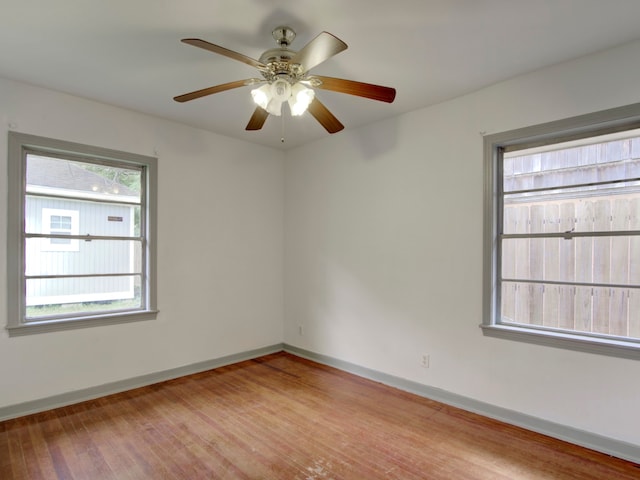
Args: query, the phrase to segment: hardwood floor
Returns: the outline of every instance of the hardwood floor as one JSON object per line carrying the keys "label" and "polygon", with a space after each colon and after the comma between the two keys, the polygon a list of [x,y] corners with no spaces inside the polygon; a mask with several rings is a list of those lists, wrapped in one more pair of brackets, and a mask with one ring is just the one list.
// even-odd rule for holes
{"label": "hardwood floor", "polygon": [[46,412],[0,423],[0,479],[387,479],[581,479],[640,479],[640,466],[425,399],[284,353],[278,353],[238,364]]}

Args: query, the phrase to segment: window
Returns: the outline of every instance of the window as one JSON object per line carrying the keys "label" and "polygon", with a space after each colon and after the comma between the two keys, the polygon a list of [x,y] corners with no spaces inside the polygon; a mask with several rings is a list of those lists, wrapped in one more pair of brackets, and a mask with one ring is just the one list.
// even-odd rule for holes
{"label": "window", "polygon": [[[48,251],[79,251],[79,241],[76,239],[71,239],[70,235],[78,235],[79,231],[78,225],[79,219],[79,210],[62,210],[42,207],[42,223],[43,233],[51,234],[47,246]],[[60,237],[61,235],[69,238]]]}
{"label": "window", "polygon": [[9,136],[8,256],[8,329],[11,335],[16,335],[153,318],[156,312],[155,291],[155,218],[157,162],[154,158],[11,132]]}
{"label": "window", "polygon": [[485,334],[498,337],[630,358],[640,358],[640,104],[485,137],[485,302],[483,326]]}

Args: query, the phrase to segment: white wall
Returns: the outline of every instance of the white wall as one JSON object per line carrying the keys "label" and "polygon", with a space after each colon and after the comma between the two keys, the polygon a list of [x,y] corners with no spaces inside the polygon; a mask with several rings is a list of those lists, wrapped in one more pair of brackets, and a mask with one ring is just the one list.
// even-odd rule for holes
{"label": "white wall", "polygon": [[[483,157],[481,132],[494,133],[614,107],[640,101],[640,41],[609,51],[538,71],[429,108],[420,109],[394,119],[343,133],[286,153],[285,178],[285,342],[301,348],[575,428],[640,445],[640,362],[483,337],[479,326],[482,320]],[[430,369],[420,366],[421,355],[430,354]]]}
{"label": "white wall", "polygon": [[[7,128],[26,133],[147,155],[159,157],[158,282],[158,307],[160,311],[157,320],[95,328],[10,338],[4,329],[0,329],[0,407],[130,378],[280,343],[282,339],[282,307],[283,163],[282,152],[256,146],[110,106],[6,80],[0,80],[0,253],[0,305],[6,305],[6,176]],[[6,324],[3,306],[0,324]]]}

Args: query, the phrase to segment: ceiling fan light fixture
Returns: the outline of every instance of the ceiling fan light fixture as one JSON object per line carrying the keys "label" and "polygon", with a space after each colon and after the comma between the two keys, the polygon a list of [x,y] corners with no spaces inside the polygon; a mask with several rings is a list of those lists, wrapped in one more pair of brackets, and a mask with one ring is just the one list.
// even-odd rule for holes
{"label": "ceiling fan light fixture", "polygon": [[282,104],[286,101],[288,101],[292,115],[297,116],[302,115],[307,109],[309,105],[314,98],[314,94],[313,90],[309,89],[298,83],[291,86],[287,80],[280,78],[270,84],[264,85],[251,91],[251,94],[254,102],[269,113],[276,116],[280,116],[282,112]]}
{"label": "ceiling fan light fixture", "polygon": [[291,87],[287,80],[281,79],[277,79],[273,83],[265,85],[251,91],[251,94],[254,102],[269,113],[276,116],[280,116],[283,102],[288,100],[291,96]]}
{"label": "ceiling fan light fixture", "polygon": [[314,99],[316,93],[311,89],[307,88],[300,83],[295,83],[291,89],[291,95],[288,101],[292,116],[299,116],[303,114]]}
{"label": "ceiling fan light fixture", "polygon": [[272,98],[277,100],[283,102],[289,99],[291,95],[291,86],[288,81],[280,78],[275,80],[271,85]]}
{"label": "ceiling fan light fixture", "polygon": [[270,85],[267,84],[255,89],[251,90],[251,94],[254,102],[255,103],[262,108],[266,110],[271,99],[271,94]]}

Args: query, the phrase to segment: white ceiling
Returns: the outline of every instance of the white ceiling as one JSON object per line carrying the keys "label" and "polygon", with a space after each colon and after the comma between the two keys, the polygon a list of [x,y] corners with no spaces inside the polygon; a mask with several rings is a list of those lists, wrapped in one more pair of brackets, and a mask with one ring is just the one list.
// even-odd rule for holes
{"label": "white ceiling", "polygon": [[348,130],[369,123],[446,100],[519,74],[595,52],[640,38],[640,0],[221,0],[0,0],[0,76],[6,77],[176,121],[221,134],[277,148],[290,148],[329,135],[308,113],[299,119],[284,115],[285,143],[281,145],[282,118],[270,117],[260,132],[245,132],[245,126],[254,109],[247,86],[181,104],[171,100],[176,95],[227,82],[259,76],[249,65],[181,43],[180,39],[194,36],[258,59],[263,51],[276,46],[270,31],[281,24],[292,26],[298,35],[291,48],[298,50],[324,29],[346,42],[350,48],[313,69],[313,73],[395,87],[398,93],[393,105],[322,90],[317,95]]}

